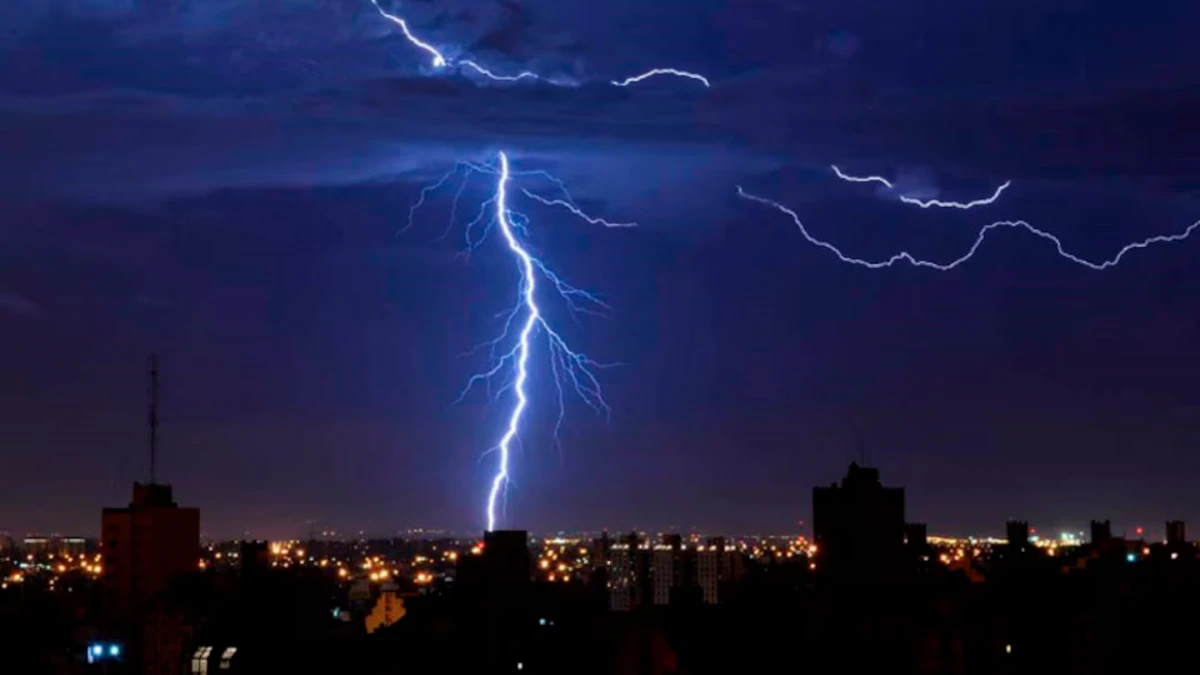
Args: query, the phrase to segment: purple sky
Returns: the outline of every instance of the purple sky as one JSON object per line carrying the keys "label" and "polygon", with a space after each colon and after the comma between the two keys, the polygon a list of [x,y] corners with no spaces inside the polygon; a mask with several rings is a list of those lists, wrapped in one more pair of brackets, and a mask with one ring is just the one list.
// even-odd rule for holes
{"label": "purple sky", "polygon": [[[567,338],[599,360],[621,364],[602,372],[611,420],[569,399],[561,449],[552,442],[554,390],[535,358],[533,417],[514,467],[505,524],[534,530],[628,526],[787,531],[808,518],[811,486],[832,482],[864,451],[889,483],[907,486],[909,516],[938,532],[1001,532],[1004,518],[1028,518],[1036,527],[1084,529],[1089,518],[1111,518],[1117,531],[1177,518],[1199,522],[1198,240],[1133,253],[1117,268],[1099,273],[1064,262],[1048,244],[1016,232],[997,233],[970,264],[953,271],[852,268],[806,243],[786,216],[736,199],[736,184],[791,205],[813,232],[864,258],[905,251],[935,259],[956,258],[992,220],[1025,218],[1091,259],[1109,258],[1126,242],[1180,231],[1199,219],[1195,2],[1164,0],[1146,12],[1085,0],[886,3],[682,0],[409,1],[390,5],[430,42],[509,72],[526,68],[583,85],[500,87],[438,72],[363,0],[7,1],[0,9],[0,489],[0,530],[95,532],[101,506],[122,504],[145,469],[145,358],[158,350],[164,371],[162,475],[214,536],[289,536],[318,527],[389,532],[412,525],[478,530],[492,462],[479,456],[497,437],[510,400],[452,402],[481,361],[460,356],[495,333],[516,292],[516,273],[498,237],[463,259],[462,227],[495,185],[479,176],[465,188],[457,227],[445,240],[454,186],[432,194],[412,228],[401,232],[419,191],[461,160],[487,161],[506,149],[517,168],[555,171],[587,210],[642,227],[610,231],[528,203],[530,246],[566,278],[606,299],[609,319],[555,317]],[[971,199],[1013,180],[998,204],[970,212],[913,209],[874,187],[836,181],[828,165],[889,176],[923,197]],[[713,89],[674,79],[618,90],[603,83],[662,64],[706,73]]]}

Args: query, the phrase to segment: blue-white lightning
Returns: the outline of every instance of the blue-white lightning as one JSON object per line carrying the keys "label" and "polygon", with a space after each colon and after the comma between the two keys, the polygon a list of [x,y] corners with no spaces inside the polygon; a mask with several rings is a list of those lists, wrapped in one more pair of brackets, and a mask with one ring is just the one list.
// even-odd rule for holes
{"label": "blue-white lightning", "polygon": [[[568,81],[552,78],[548,79],[529,71],[523,71],[514,75],[502,75],[472,59],[460,59],[456,61],[448,57],[439,49],[417,37],[410,29],[405,19],[382,8],[378,0],[369,0],[380,15],[400,28],[403,35],[411,44],[432,57],[432,65],[439,69],[451,66],[460,66],[493,81],[513,83],[525,80],[540,81],[561,85]],[[613,86],[624,87],[658,76],[671,76],[695,80],[702,83],[706,88],[711,86],[710,81],[702,75],[696,73],[673,68],[656,68],[621,80],[611,80]]]}
{"label": "blue-white lightning", "polygon": [[510,222],[507,201],[507,186],[509,179],[509,166],[507,157],[502,151],[499,155],[500,169],[495,201],[497,222],[511,252],[517,257],[521,271],[520,295],[527,314],[517,341],[516,352],[516,378],[512,386],[517,400],[509,418],[507,427],[497,446],[499,457],[497,471],[492,481],[487,503],[488,532],[495,529],[497,499],[509,480],[509,463],[512,443],[516,439],[528,401],[525,385],[528,379],[528,364],[533,332],[542,322],[542,316],[536,300],[536,279],[534,259],[517,240]]}
{"label": "blue-white lightning", "polygon": [[[512,452],[534,396],[530,390],[530,374],[535,365],[534,353],[539,343],[545,345],[550,379],[555,385],[552,404],[559,409],[554,435],[556,444],[565,411],[565,395],[570,390],[597,413],[607,414],[609,409],[595,373],[602,365],[573,349],[552,326],[544,310],[542,295],[549,291],[549,299],[557,298],[570,313],[605,314],[609,307],[598,297],[567,282],[531,251],[527,244],[531,219],[513,208],[513,197],[521,194],[540,205],[565,211],[590,224],[613,228],[632,227],[634,223],[611,221],[589,215],[578,206],[563,181],[542,170],[514,171],[506,154],[500,152],[497,164],[462,161],[432,184],[422,189],[417,203],[411,208],[405,229],[413,225],[413,217],[429,196],[461,173],[463,181],[456,187],[451,208],[452,227],[454,215],[471,178],[477,174],[496,177],[496,187],[465,228],[466,252],[476,250],[496,228],[518,267],[517,301],[506,314],[501,334],[477,347],[472,353],[486,352],[492,361],[489,368],[470,377],[458,400],[463,398],[477,385],[501,384],[491,395],[496,398],[510,393],[514,399],[504,431],[492,449],[497,457],[497,469],[490,482],[486,510],[488,530],[496,529],[499,502],[509,481]],[[519,178],[550,184],[559,196],[547,197],[523,186],[517,194],[511,184]]]}
{"label": "blue-white lightning", "polygon": [[[903,195],[898,195],[899,200],[904,203],[918,206],[922,208],[952,208],[965,210],[992,204],[998,199],[1005,190],[1011,186],[1011,181],[1006,181],[997,187],[990,197],[975,200],[968,202],[946,201],[935,199],[924,200]],[[878,183],[890,190],[896,191],[894,183],[881,176],[874,175],[866,176],[856,176],[844,173],[838,166],[832,164],[831,168],[837,177],[845,181],[855,183]]]}
{"label": "blue-white lightning", "polygon": [[620,87],[627,87],[633,84],[639,83],[654,77],[665,76],[670,76],[694,80],[703,84],[707,88],[711,87],[711,83],[709,79],[704,76],[697,73],[671,68],[655,68],[643,73],[626,78],[622,80],[615,80],[611,81],[612,85]]}
{"label": "blue-white lightning", "polygon": [[432,56],[432,66],[439,68],[447,66],[447,60],[443,54],[435,47],[419,39],[416,35],[412,33],[404,19],[385,10],[379,5],[378,0],[371,0],[378,13],[399,27],[407,40],[416,47]]}
{"label": "blue-white lightning", "polygon": [[1116,266],[1131,251],[1148,248],[1153,245],[1184,241],[1200,227],[1200,221],[1194,223],[1181,232],[1173,235],[1159,235],[1125,245],[1111,258],[1097,262],[1085,259],[1066,250],[1060,239],[1048,232],[1036,228],[1024,221],[997,221],[983,227],[974,242],[963,255],[945,262],[939,262],[918,258],[905,251],[880,260],[868,260],[847,255],[833,244],[813,236],[803,224],[795,211],[774,200],[752,194],[737,186],[738,196],[743,199],[771,207],[790,217],[804,238],[813,245],[831,252],[843,262],[873,269],[887,268],[902,262],[917,267],[946,271],[953,269],[971,259],[984,242],[990,232],[1001,229],[1016,229],[1023,230],[1037,237],[1052,242],[1060,256],[1072,262],[1097,271]]}

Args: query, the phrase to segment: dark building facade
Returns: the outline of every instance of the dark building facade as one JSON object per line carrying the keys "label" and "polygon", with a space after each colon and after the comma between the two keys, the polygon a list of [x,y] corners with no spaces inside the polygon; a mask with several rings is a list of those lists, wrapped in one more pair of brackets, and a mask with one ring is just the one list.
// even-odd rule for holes
{"label": "dark building facade", "polygon": [[862,467],[853,462],[841,483],[813,489],[813,516],[818,565],[822,573],[852,581],[884,580],[903,568],[905,536],[905,502],[903,488],[882,486],[878,469]]}
{"label": "dark building facade", "polygon": [[127,615],[145,608],[149,601],[166,590],[170,582],[181,575],[195,571],[199,560],[200,520],[199,508],[180,508],[173,500],[171,486],[163,484],[146,484],[134,483],[132,502],[125,508],[105,508],[102,513],[101,544],[103,567],[102,581],[114,612],[118,615]]}

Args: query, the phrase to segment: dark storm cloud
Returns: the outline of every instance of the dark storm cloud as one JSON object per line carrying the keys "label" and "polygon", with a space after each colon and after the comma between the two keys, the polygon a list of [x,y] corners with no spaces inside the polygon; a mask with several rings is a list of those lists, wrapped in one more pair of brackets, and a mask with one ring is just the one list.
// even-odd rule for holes
{"label": "dark storm cloud", "polygon": [[12,315],[31,318],[36,318],[42,316],[43,311],[40,305],[22,296],[15,293],[0,290],[0,311]]}

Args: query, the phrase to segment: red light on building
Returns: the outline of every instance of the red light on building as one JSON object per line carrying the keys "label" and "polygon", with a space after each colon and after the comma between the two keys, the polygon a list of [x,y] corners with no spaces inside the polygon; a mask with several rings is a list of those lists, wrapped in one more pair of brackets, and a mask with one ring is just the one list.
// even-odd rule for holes
{"label": "red light on building", "polygon": [[1144,532],[1144,528],[1140,526],[1139,526],[1135,528],[1135,531],[1138,536],[1142,536]]}

